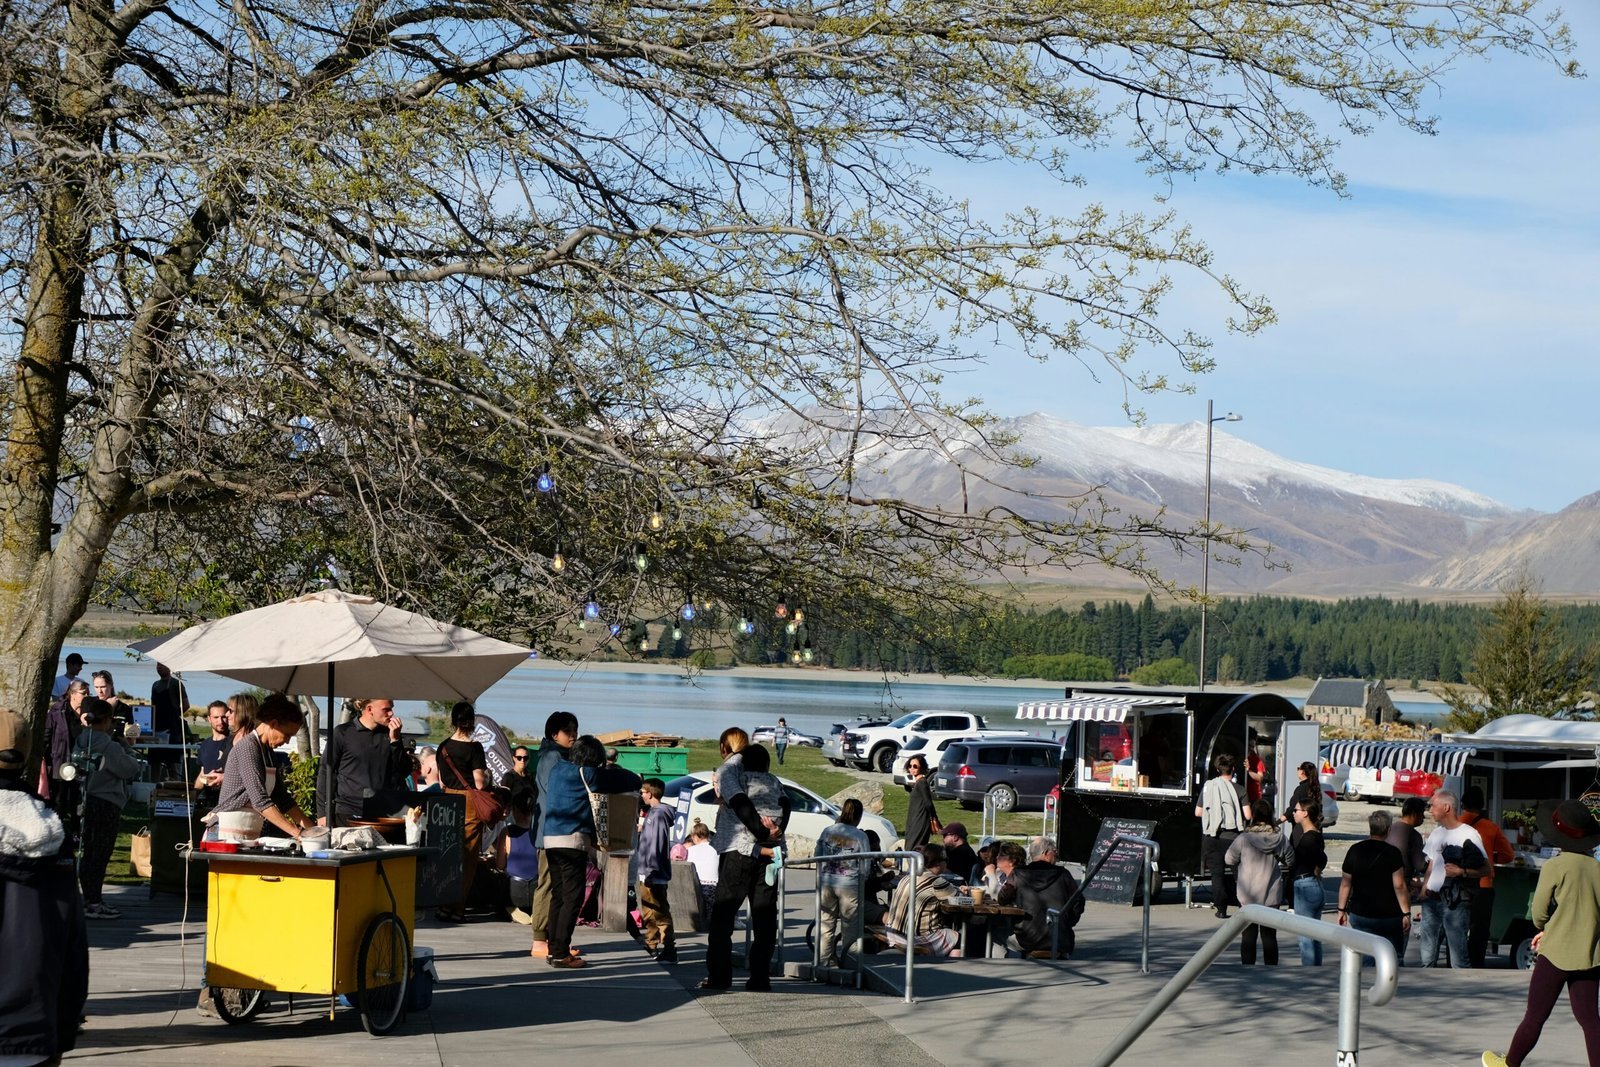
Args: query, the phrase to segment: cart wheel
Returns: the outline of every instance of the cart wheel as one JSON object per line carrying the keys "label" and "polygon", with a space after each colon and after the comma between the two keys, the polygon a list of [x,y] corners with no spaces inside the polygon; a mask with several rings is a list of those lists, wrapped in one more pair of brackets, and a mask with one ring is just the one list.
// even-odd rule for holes
{"label": "cart wheel", "polygon": [[218,1016],[231,1025],[238,1025],[249,1021],[257,1015],[266,1002],[263,990],[211,987],[212,997],[212,1005]]}
{"label": "cart wheel", "polygon": [[412,961],[411,950],[404,926],[398,916],[390,911],[374,917],[364,934],[358,957],[358,977],[357,1004],[364,1028],[373,1036],[385,1034],[396,1025],[404,1011]]}

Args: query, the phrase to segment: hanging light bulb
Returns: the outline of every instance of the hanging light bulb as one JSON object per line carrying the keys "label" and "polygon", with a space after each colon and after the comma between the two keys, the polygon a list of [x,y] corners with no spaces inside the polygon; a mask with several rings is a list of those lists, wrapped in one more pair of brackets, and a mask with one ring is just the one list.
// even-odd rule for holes
{"label": "hanging light bulb", "polygon": [[588,619],[580,615],[577,625],[580,630],[587,630]]}
{"label": "hanging light bulb", "polygon": [[679,611],[680,617],[685,621],[691,621],[697,616],[697,610],[692,600],[684,602]]}
{"label": "hanging light bulb", "polygon": [[658,494],[653,510],[648,519],[648,528],[654,532],[659,532],[665,527],[665,519],[661,509],[661,504],[659,494]]}
{"label": "hanging light bulb", "polygon": [[541,493],[551,493],[556,486],[547,461],[542,467],[535,480],[535,489]]}
{"label": "hanging light bulb", "polygon": [[805,613],[801,608],[796,608],[793,612],[793,621],[797,626],[805,624]]}
{"label": "hanging light bulb", "polygon": [[803,658],[800,650],[796,648],[791,654],[790,658],[792,663],[799,664]]}
{"label": "hanging light bulb", "polygon": [[619,635],[621,630],[621,623],[614,622],[609,625],[609,632],[612,637],[615,637]]}
{"label": "hanging light bulb", "polygon": [[600,614],[600,606],[595,598],[592,591],[590,597],[583,607],[583,614],[586,619],[597,619]]}
{"label": "hanging light bulb", "polygon": [[774,616],[781,619],[788,618],[789,610],[785,599],[780,598],[774,609]]}
{"label": "hanging light bulb", "polygon": [[788,635],[793,635],[797,632],[798,628],[796,621],[792,619],[786,624],[785,631]]}
{"label": "hanging light bulb", "polygon": [[672,632],[673,641],[681,640],[682,636],[682,626],[674,625]]}
{"label": "hanging light bulb", "polygon": [[647,652],[649,649],[648,635],[640,639],[638,648],[642,652]]}
{"label": "hanging light bulb", "polygon": [[566,569],[566,560],[558,543],[551,558],[550,568],[552,572],[559,575]]}
{"label": "hanging light bulb", "polygon": [[742,612],[737,628],[740,633],[748,634],[753,632],[753,624]]}
{"label": "hanging light bulb", "polygon": [[808,640],[802,651],[802,658],[804,662],[809,663],[813,662],[814,656],[813,650]]}
{"label": "hanging light bulb", "polygon": [[634,558],[634,564],[637,570],[642,573],[648,569],[650,562],[647,552],[642,544],[635,545]]}

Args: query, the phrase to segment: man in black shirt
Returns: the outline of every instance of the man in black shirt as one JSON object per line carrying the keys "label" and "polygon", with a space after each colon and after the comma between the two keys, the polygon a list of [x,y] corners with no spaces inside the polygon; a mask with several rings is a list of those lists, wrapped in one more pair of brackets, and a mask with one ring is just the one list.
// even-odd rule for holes
{"label": "man in black shirt", "polygon": [[211,729],[211,737],[198,743],[197,748],[200,770],[195,782],[195,788],[201,791],[203,799],[214,805],[217,799],[225,768],[225,761],[231,749],[232,741],[227,724],[228,707],[225,702],[218,700],[208,705],[207,716]]}
{"label": "man in black shirt", "polygon": [[332,797],[338,821],[366,817],[391,816],[402,802],[395,794],[403,788],[405,779],[410,770],[410,759],[401,739],[402,721],[393,714],[393,701],[386,698],[373,698],[361,702],[359,717],[336,727],[328,741],[318,776],[319,823],[326,823],[331,773]]}
{"label": "man in black shirt", "polygon": [[947,854],[946,865],[947,875],[954,875],[968,882],[972,881],[974,868],[978,866],[979,860],[977,853],[970,845],[967,830],[962,822],[956,821],[945,824],[943,830],[943,840]]}

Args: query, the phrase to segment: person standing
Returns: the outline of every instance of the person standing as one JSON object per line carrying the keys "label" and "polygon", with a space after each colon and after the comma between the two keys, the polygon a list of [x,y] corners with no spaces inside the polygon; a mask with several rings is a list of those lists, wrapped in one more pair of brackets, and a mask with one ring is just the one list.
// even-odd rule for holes
{"label": "person standing", "polygon": [[[394,714],[393,701],[387,698],[371,698],[359,702],[359,716],[336,727],[329,738],[318,776],[318,801],[322,814],[319,823],[326,823],[331,791],[336,821],[392,815],[398,804],[397,795],[410,771],[410,758],[401,739],[402,720]],[[242,710],[236,703],[236,714]]]}
{"label": "person standing", "polygon": [[1195,816],[1202,820],[1204,860],[1211,879],[1213,907],[1217,918],[1226,919],[1235,897],[1235,881],[1227,872],[1226,857],[1234,841],[1244,829],[1246,820],[1243,792],[1233,781],[1236,761],[1231,754],[1221,753],[1214,760],[1215,775],[1203,786],[1201,804],[1195,808]]}
{"label": "person standing", "polygon": [[[1427,801],[1420,797],[1412,796],[1403,801],[1399,815],[1393,819],[1386,840],[1401,852],[1410,901],[1413,908],[1419,908],[1427,869],[1425,841],[1419,830],[1427,814]],[[1412,935],[1420,926],[1421,917],[1420,912],[1414,914],[1403,939],[1401,952]]]}
{"label": "person standing", "polygon": [[216,811],[220,813],[254,811],[284,835],[298,839],[302,830],[311,825],[310,819],[300,810],[275,759],[276,749],[294,738],[304,724],[304,714],[292,700],[283,694],[276,693],[269,696],[258,709],[256,726],[232,749],[220,789]]}
{"label": "person standing", "polygon": [[79,783],[66,781],[61,776],[61,768],[70,761],[73,747],[83,729],[82,704],[90,695],[89,684],[82,679],[73,678],[61,697],[53,702],[47,713],[38,795],[58,813],[75,812],[81,792]]}
{"label": "person standing", "polygon": [[[719,854],[718,881],[708,930],[707,975],[698,986],[704,991],[725,991],[732,987],[732,934],[739,909],[748,899],[751,931],[747,991],[770,991],[770,965],[776,942],[777,904],[775,887],[766,882],[765,871],[768,861],[760,853],[781,844],[781,834],[788,817],[788,796],[780,793],[781,818],[778,833],[772,833],[764,823],[746,789],[746,756],[755,752],[744,730],[733,726],[723,732],[718,742],[723,759],[714,778],[715,793],[721,798],[713,843]],[[748,771],[763,776],[768,766],[754,760]]]}
{"label": "person standing", "polygon": [[[452,735],[437,746],[435,759],[441,785],[448,791],[465,794],[469,790],[483,790],[489,786],[486,756],[482,744],[472,738],[477,715],[471,702],[461,701],[453,705],[451,713]],[[463,833],[462,904],[436,909],[437,916],[446,921],[464,921],[464,908],[471,899],[478,869],[485,828],[471,796],[466,797]]]}
{"label": "person standing", "polygon": [[132,722],[132,717],[130,707],[117,696],[114,681],[110,672],[105,670],[92,672],[91,682],[94,695],[110,707],[112,715],[115,720],[112,731],[119,738],[127,737],[125,727]]}
{"label": "person standing", "polygon": [[[1293,857],[1290,879],[1293,911],[1300,916],[1320,920],[1326,902],[1321,874],[1328,861],[1321,826],[1321,805],[1318,798],[1296,802],[1292,809],[1294,828],[1290,834]],[[1301,966],[1321,966],[1324,959],[1321,940],[1302,936],[1298,938]]]}
{"label": "person standing", "polygon": [[0,966],[0,1063],[53,1064],[75,1047],[88,989],[89,961],[83,909],[74,876],[71,849],[59,816],[27,790],[24,773],[31,747],[31,732],[26,717],[10,708],[0,708],[0,945],[4,946],[4,964]]}
{"label": "person standing", "polygon": [[784,717],[780,716],[773,731],[773,740],[774,750],[779,766],[784,764],[786,750],[790,741],[791,734]]}
{"label": "person standing", "polygon": [[[1237,896],[1240,904],[1257,904],[1275,908],[1282,905],[1282,863],[1291,853],[1292,847],[1276,825],[1274,817],[1265,804],[1257,804],[1251,811],[1250,821],[1245,831],[1236,836],[1225,853],[1225,861],[1237,868]],[[1256,941],[1259,932],[1265,965],[1274,966],[1278,963],[1277,931],[1271,927],[1251,923],[1241,935],[1241,962],[1252,966],[1256,959]]]}
{"label": "person standing", "polygon": [[157,734],[165,734],[165,742],[171,744],[186,744],[188,739],[184,718],[189,706],[187,694],[181,680],[173,676],[170,668],[159,662],[155,665],[159,677],[151,686],[152,731]]}
{"label": "person standing", "polygon": [[555,766],[566,761],[569,753],[578,738],[578,720],[574,713],[558,710],[547,717],[544,737],[537,755],[534,774],[535,828],[534,845],[539,854],[537,878],[532,898],[531,923],[532,944],[530,954],[534,958],[548,958],[548,928],[551,906],[551,873],[548,858],[544,855],[545,841],[544,796],[548,788],[549,778]]}
{"label": "person standing", "polygon": [[1485,964],[1495,894],[1494,885],[1495,865],[1511,863],[1514,853],[1503,832],[1493,820],[1483,816],[1485,797],[1482,787],[1470,786],[1462,793],[1462,821],[1478,832],[1489,861],[1486,873],[1479,881],[1477,890],[1472,899],[1468,936],[1468,956],[1473,968],[1483,968]]}
{"label": "person standing", "polygon": [[[1379,810],[1369,815],[1369,838],[1351,845],[1344,858],[1338,900],[1338,922],[1359,931],[1376,934],[1389,940],[1395,949],[1398,963],[1403,966],[1405,944],[1411,923],[1410,896],[1402,852],[1387,840],[1392,821],[1390,812]],[[1372,957],[1364,957],[1364,962],[1371,966]]]}
{"label": "person standing", "polygon": [[924,756],[917,754],[908,759],[906,770],[908,781],[906,788],[910,794],[908,806],[904,847],[908,850],[918,849],[927,844],[932,832],[943,832],[933,800],[927,762]]}
{"label": "person standing", "polygon": [[639,793],[646,811],[637,846],[638,896],[645,949],[649,956],[663,963],[677,963],[673,920],[670,907],[669,888],[672,872],[670,854],[673,814],[663,803],[664,783],[658,778],[644,778]]}
{"label": "person standing", "polygon": [[819,939],[820,958],[824,965],[842,966],[845,954],[858,937],[864,860],[847,858],[870,850],[868,839],[858,827],[864,810],[861,800],[852,797],[845,800],[841,807],[839,819],[819,835],[815,855],[828,858],[819,867],[820,896]]}
{"label": "person standing", "polygon": [[113,734],[116,723],[111,707],[103,700],[91,697],[84,700],[83,711],[88,725],[74,744],[74,761],[96,763],[84,776],[84,803],[81,834],[82,848],[79,870],[85,917],[92,919],[114,919],[122,917],[120,910],[103,902],[102,889],[107,867],[118,835],[120,815],[128,800],[127,783],[138,777],[141,771],[139,763]]}
{"label": "person standing", "polygon": [[80,654],[74,652],[68,654],[64,662],[64,673],[56,678],[53,683],[52,694],[52,699],[56,700],[62,697],[71,683],[77,680],[85,662]]}
{"label": "person standing", "polygon": [[219,789],[224,776],[226,760],[232,746],[232,739],[227,730],[228,710],[225,702],[218,700],[212,702],[207,709],[207,717],[211,732],[210,738],[200,741],[197,747],[199,771],[193,787],[201,792],[203,800],[214,806],[219,796]]}
{"label": "person standing", "polygon": [[524,745],[517,745],[512,754],[512,765],[501,778],[499,785],[510,793],[513,798],[525,793],[531,795],[536,791],[529,749]]}
{"label": "person standing", "polygon": [[1434,793],[1428,808],[1437,826],[1427,839],[1425,850],[1429,861],[1421,903],[1421,966],[1428,969],[1436,966],[1441,940],[1447,942],[1450,966],[1458,969],[1471,967],[1467,944],[1472,898],[1488,864],[1487,855],[1478,832],[1460,820],[1458,798],[1453,792],[1441,789]]}
{"label": "person standing", "polygon": [[1482,1067],[1521,1067],[1537,1042],[1563,987],[1567,990],[1570,1007],[1583,1032],[1589,1067],[1600,1067],[1600,901],[1600,865],[1591,855],[1600,842],[1600,821],[1581,801],[1563,800],[1552,810],[1541,804],[1539,827],[1548,842],[1560,848],[1562,852],[1542,865],[1529,910],[1537,931],[1532,946],[1538,955],[1531,974],[1525,1014],[1505,1055],[1485,1050],[1481,1059]]}

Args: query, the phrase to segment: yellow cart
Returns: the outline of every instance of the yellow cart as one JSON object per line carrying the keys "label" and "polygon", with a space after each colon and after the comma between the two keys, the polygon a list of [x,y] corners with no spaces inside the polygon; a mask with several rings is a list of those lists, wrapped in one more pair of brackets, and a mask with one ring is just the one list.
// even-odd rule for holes
{"label": "yellow cart", "polygon": [[246,1022],[260,1010],[265,991],[328,997],[330,1017],[340,995],[355,1005],[367,1032],[378,1036],[391,1030],[404,1014],[411,975],[417,857],[433,852],[425,848],[391,847],[377,850],[306,857],[273,852],[192,853],[209,864],[205,975],[218,1014],[231,1025]]}

